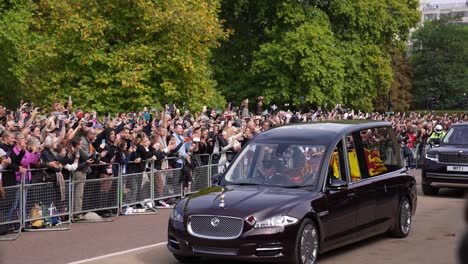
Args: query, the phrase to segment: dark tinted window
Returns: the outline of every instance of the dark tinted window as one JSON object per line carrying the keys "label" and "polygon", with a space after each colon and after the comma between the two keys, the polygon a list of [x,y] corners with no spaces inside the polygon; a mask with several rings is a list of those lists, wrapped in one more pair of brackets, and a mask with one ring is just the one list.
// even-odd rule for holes
{"label": "dark tinted window", "polygon": [[442,143],[451,144],[460,144],[460,145],[464,144],[468,144],[468,126],[453,126],[447,133],[443,139]]}

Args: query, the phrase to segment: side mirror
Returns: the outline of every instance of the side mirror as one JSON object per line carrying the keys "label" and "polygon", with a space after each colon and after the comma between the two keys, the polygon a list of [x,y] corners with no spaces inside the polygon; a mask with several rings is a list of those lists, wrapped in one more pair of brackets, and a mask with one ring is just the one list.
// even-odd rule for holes
{"label": "side mirror", "polygon": [[348,187],[348,182],[344,181],[340,179],[332,179],[329,185],[330,189],[337,190],[339,190],[344,189]]}
{"label": "side mirror", "polygon": [[436,145],[440,145],[441,141],[440,138],[437,138],[433,140],[434,144]]}
{"label": "side mirror", "polygon": [[213,175],[212,175],[211,179],[212,183],[212,185],[217,185],[221,178],[222,178],[223,174],[221,173],[217,173]]}

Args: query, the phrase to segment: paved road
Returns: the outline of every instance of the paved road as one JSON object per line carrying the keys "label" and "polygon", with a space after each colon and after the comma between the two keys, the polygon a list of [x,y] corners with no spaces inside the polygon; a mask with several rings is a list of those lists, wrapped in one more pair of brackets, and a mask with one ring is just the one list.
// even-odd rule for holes
{"label": "paved road", "polygon": [[[162,209],[157,215],[119,217],[115,222],[107,223],[74,224],[69,231],[59,232],[23,233],[16,242],[0,242],[0,264],[21,263],[66,263],[73,262],[97,264],[117,263],[155,263],[174,264],[178,263],[167,250],[165,245],[167,220],[171,211]],[[441,196],[434,197],[419,196],[417,212],[413,220],[413,229],[409,237],[405,239],[394,239],[383,236],[375,237],[353,245],[329,252],[320,256],[319,264],[345,263],[349,264],[404,263],[426,263],[437,264],[456,263],[455,252],[458,242],[465,227],[462,214],[464,204],[463,191],[450,190],[442,191]],[[215,260],[207,263],[217,263]]]}

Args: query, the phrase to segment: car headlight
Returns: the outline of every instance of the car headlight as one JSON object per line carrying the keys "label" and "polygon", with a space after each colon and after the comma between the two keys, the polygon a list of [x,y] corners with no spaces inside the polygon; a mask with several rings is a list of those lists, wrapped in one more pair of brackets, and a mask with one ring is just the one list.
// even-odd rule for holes
{"label": "car headlight", "polygon": [[298,222],[298,219],[289,216],[285,216],[281,215],[279,216],[275,216],[271,218],[258,222],[255,224],[254,228],[264,228],[279,227],[283,227],[294,224]]}
{"label": "car headlight", "polygon": [[428,159],[434,161],[438,161],[438,155],[435,153],[426,153],[426,157],[425,155],[426,159]]}
{"label": "car headlight", "polygon": [[174,208],[174,209],[171,214],[170,217],[173,220],[178,222],[183,223],[183,215],[176,209],[178,208]]}

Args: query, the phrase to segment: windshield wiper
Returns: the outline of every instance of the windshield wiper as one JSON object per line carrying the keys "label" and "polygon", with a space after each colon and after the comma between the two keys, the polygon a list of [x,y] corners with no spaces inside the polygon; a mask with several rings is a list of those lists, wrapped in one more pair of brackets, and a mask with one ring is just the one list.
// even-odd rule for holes
{"label": "windshield wiper", "polygon": [[252,185],[259,185],[258,183],[244,182],[236,182],[232,184],[235,185],[239,185],[243,186]]}
{"label": "windshield wiper", "polygon": [[314,184],[311,184],[307,185],[296,185],[282,186],[285,188],[293,189],[304,188],[314,186]]}

